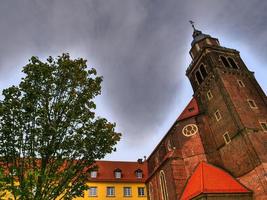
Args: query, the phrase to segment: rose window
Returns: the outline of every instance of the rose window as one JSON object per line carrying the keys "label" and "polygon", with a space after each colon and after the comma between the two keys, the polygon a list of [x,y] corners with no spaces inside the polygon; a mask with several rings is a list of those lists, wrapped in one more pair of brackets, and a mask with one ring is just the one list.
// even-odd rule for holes
{"label": "rose window", "polygon": [[191,136],[196,134],[198,130],[198,127],[194,124],[189,124],[185,126],[182,131],[183,135],[187,137]]}

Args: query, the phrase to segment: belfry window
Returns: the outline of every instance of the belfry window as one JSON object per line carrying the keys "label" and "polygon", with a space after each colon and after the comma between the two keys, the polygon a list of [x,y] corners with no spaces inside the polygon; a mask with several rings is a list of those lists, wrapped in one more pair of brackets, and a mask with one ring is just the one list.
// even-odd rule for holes
{"label": "belfry window", "polygon": [[168,200],[167,186],[166,183],[165,175],[162,169],[160,172],[160,180],[161,190],[163,198],[163,200]]}
{"label": "belfry window", "polygon": [[195,74],[197,81],[199,85],[203,82],[203,79],[200,72],[198,70]]}
{"label": "belfry window", "polygon": [[227,60],[224,56],[220,56],[221,59],[225,67],[230,68],[231,67]]}
{"label": "belfry window", "polygon": [[202,63],[200,66],[200,70],[203,77],[204,80],[207,75],[207,73],[206,69]]}
{"label": "belfry window", "polygon": [[238,67],[235,62],[230,56],[228,59],[228,60],[230,63],[232,67],[232,68],[237,69],[238,69]]}

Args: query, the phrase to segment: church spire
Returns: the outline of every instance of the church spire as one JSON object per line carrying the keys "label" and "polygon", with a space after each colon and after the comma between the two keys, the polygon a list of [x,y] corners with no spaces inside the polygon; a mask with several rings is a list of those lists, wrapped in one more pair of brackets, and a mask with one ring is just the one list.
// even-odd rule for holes
{"label": "church spire", "polygon": [[191,44],[192,47],[196,42],[197,42],[207,37],[211,37],[210,35],[204,34],[200,30],[196,29],[194,23],[196,23],[191,20],[189,20],[190,23],[193,29],[193,35],[192,33],[193,40]]}

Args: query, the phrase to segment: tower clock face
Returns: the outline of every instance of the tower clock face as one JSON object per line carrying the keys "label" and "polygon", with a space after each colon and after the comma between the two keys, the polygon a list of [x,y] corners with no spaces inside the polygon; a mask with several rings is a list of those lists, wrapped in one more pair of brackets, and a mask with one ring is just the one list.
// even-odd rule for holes
{"label": "tower clock face", "polygon": [[183,135],[187,137],[193,136],[194,135],[198,132],[198,128],[196,124],[189,124],[185,126],[182,130]]}

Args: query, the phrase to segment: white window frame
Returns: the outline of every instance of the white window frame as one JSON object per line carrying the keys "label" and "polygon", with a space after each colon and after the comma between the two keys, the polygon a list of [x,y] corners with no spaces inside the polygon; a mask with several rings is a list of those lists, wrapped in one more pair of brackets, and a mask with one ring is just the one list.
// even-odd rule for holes
{"label": "white window frame", "polygon": [[115,171],[115,177],[116,179],[120,179],[122,176],[122,175],[121,171]]}
{"label": "white window frame", "polygon": [[210,90],[207,92],[207,96],[208,100],[211,100],[213,97],[211,90]]}
{"label": "white window frame", "polygon": [[132,195],[132,191],[131,187],[123,187],[123,196],[126,197],[131,197]]}
{"label": "white window frame", "polygon": [[143,177],[143,173],[140,169],[139,171],[136,171],[136,176],[138,179],[142,179]]}
{"label": "white window frame", "polygon": [[109,197],[114,197],[115,195],[115,187],[113,186],[108,186],[106,190],[107,194],[105,195]]}
{"label": "white window frame", "polygon": [[245,85],[243,81],[241,80],[237,80],[239,87],[245,87]]}
{"label": "white window frame", "polygon": [[267,129],[265,128],[263,124],[265,124],[266,128],[267,126],[267,122],[265,121],[259,121],[261,127],[263,131],[263,132],[267,132]]}
{"label": "white window frame", "polygon": [[97,178],[97,171],[91,171],[91,173],[90,174],[91,178]]}
{"label": "white window frame", "polygon": [[225,132],[223,135],[223,136],[225,143],[225,144],[229,144],[231,142],[231,138],[229,134],[229,132]]}
{"label": "white window frame", "polygon": [[145,188],[143,187],[138,187],[138,196],[141,197],[146,196],[145,193]]}
{"label": "white window frame", "polygon": [[[216,121],[220,121],[222,118],[222,114],[221,116],[220,110],[216,110],[214,113],[214,114]],[[219,115],[216,114],[217,112],[218,114]]]}
{"label": "white window frame", "polygon": [[[250,99],[247,99],[247,101],[251,109],[258,109],[258,107],[254,100]],[[253,105],[252,106],[252,104],[253,104]]]}
{"label": "white window frame", "polygon": [[97,187],[95,186],[91,186],[93,187],[89,187],[89,195],[87,196],[92,197],[96,197],[97,195]]}

